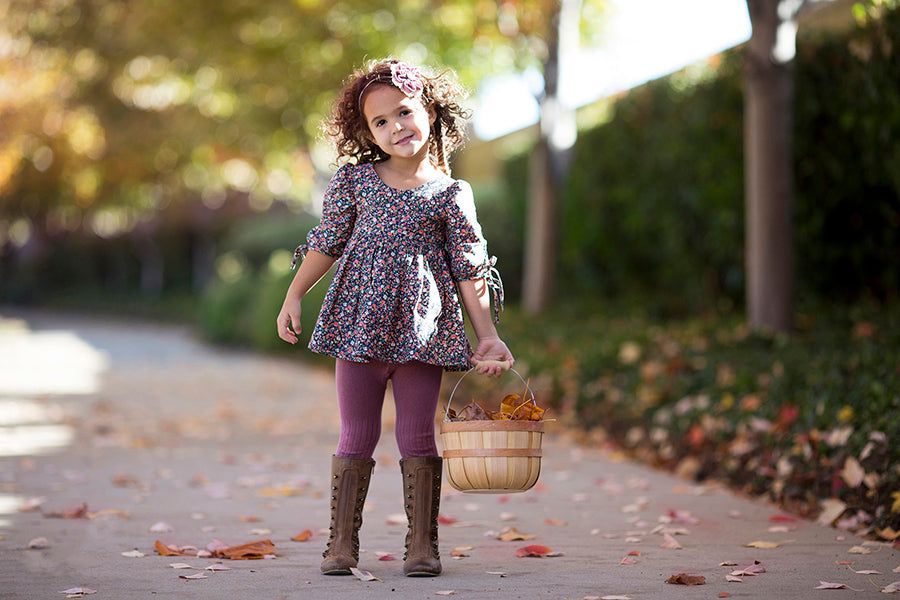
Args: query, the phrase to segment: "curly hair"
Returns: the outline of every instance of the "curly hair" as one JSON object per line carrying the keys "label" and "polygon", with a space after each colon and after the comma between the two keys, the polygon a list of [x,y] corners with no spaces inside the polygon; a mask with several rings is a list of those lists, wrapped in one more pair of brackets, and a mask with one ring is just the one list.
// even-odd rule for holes
{"label": "curly hair", "polygon": [[[334,104],[331,115],[323,123],[323,133],[335,143],[339,161],[346,159],[357,164],[381,162],[390,158],[371,139],[361,104],[363,93],[370,84],[391,85],[391,65],[401,63],[396,59],[391,58],[377,61],[370,61],[364,68],[358,69],[349,77]],[[449,175],[449,156],[465,142],[465,123],[471,114],[456,101],[466,96],[466,91],[456,80],[450,69],[436,75],[422,71],[424,87],[420,97],[424,106],[434,110],[436,117],[429,141],[429,155],[434,166]]]}

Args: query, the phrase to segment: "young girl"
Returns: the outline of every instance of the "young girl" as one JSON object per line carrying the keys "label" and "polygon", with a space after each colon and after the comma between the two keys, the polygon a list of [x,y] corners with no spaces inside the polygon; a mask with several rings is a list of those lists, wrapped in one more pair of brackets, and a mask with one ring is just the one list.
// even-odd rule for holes
{"label": "young girl", "polygon": [[[396,407],[396,431],[408,521],[404,574],[411,576],[435,576],[441,573],[437,531],[442,465],[435,442],[434,422],[443,370],[464,370],[475,364],[478,371],[495,377],[501,371],[500,360],[511,366],[515,359],[494,328],[502,308],[502,288],[478,223],[470,184],[450,177],[447,157],[462,142],[465,112],[453,99],[463,91],[446,73],[432,76],[406,63],[392,59],[370,64],[366,70],[355,72],[340,94],[326,128],[345,164],[335,174],[326,191],[321,222],[308,233],[307,243],[296,250],[295,261],[302,259],[276,321],[279,338],[294,344],[300,331],[301,299],[337,260],[338,265],[310,341],[309,349],[334,357],[341,432],[332,463],[331,535],[320,570],[327,575],[349,574],[358,561],[361,514],[374,462],[372,456],[381,431],[381,412],[387,381],[391,381]],[[467,340],[460,299],[479,341],[474,353]],[[488,289],[494,292],[493,320]]]}

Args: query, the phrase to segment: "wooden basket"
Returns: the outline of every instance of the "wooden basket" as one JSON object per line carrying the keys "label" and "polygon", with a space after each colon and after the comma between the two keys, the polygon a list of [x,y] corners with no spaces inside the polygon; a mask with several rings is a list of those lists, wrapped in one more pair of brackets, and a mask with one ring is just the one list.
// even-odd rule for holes
{"label": "wooden basket", "polygon": [[[538,421],[493,420],[450,422],[445,410],[445,417],[440,429],[446,478],[454,489],[469,493],[514,493],[526,491],[535,485],[539,477],[542,453],[541,446],[545,423]],[[448,410],[456,386],[448,401]],[[533,393],[528,389],[532,403],[534,399]],[[512,370],[521,379],[521,375]]]}

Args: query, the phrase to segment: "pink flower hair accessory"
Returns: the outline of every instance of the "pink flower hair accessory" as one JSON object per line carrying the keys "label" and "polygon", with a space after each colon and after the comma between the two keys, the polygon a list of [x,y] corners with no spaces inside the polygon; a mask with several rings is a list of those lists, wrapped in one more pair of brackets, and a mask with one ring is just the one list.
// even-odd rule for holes
{"label": "pink flower hair accessory", "polygon": [[391,82],[407,96],[411,98],[422,92],[424,88],[423,74],[419,69],[401,61],[401,62],[392,63],[390,67],[391,71]]}

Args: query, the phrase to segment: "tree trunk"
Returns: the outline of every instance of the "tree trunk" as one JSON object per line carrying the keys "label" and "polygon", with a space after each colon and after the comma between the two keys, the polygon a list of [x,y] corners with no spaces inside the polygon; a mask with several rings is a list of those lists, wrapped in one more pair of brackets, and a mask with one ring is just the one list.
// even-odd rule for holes
{"label": "tree trunk", "polygon": [[746,295],[748,323],[752,328],[778,332],[789,332],[793,325],[794,277],[792,206],[793,202],[793,62],[796,37],[795,17],[804,2],[800,0],[747,0],[752,27],[752,34],[745,57],[744,78],[745,110],[744,114],[746,221]]}
{"label": "tree trunk", "polygon": [[544,79],[544,93],[540,100],[541,112],[540,135],[529,162],[528,207],[525,236],[523,279],[523,308],[526,314],[534,315],[546,309],[554,300],[556,283],[557,240],[559,224],[559,206],[571,159],[571,150],[576,136],[574,112],[561,104],[558,97],[560,68],[572,47],[578,44],[579,28],[582,0],[554,0],[548,40],[548,55],[543,67]]}

